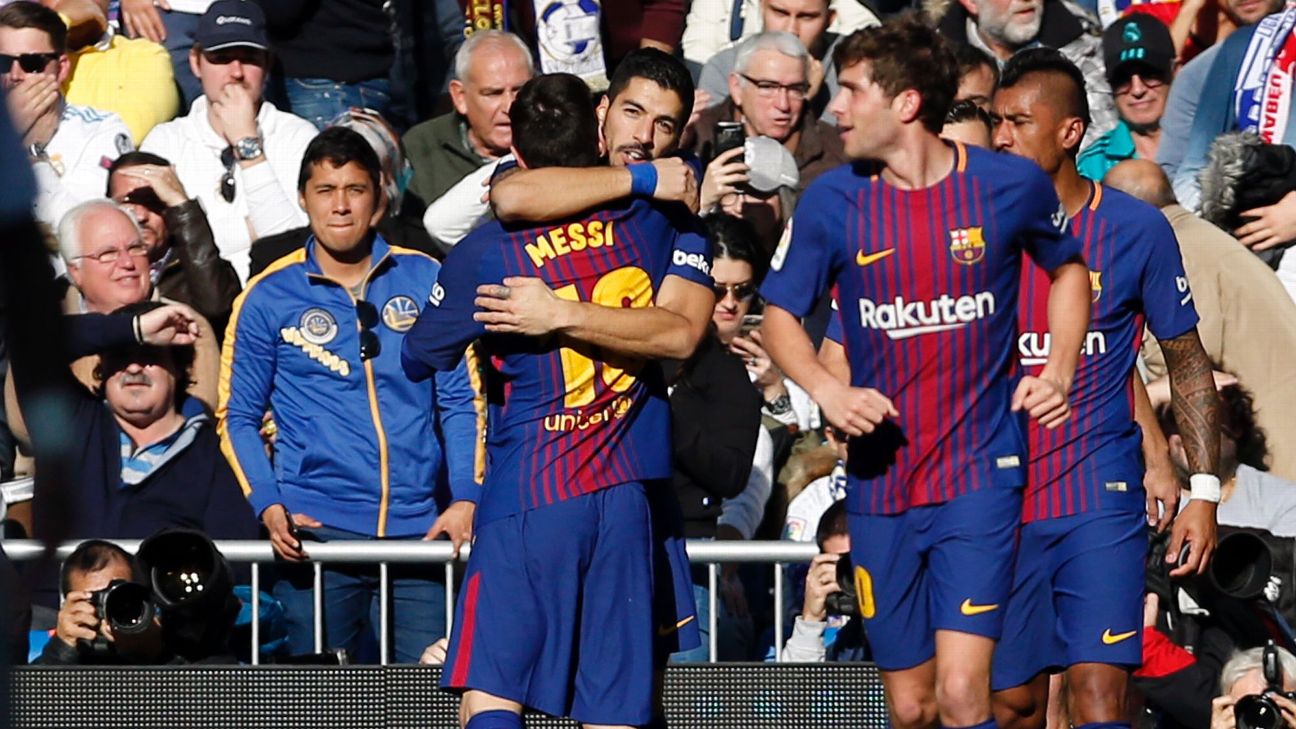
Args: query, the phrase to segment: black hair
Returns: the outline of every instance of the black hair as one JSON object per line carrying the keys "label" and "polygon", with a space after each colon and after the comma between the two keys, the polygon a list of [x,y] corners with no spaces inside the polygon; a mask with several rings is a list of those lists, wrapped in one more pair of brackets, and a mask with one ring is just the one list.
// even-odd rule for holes
{"label": "black hair", "polygon": [[1021,82],[1027,76],[1033,74],[1044,74],[1068,80],[1067,88],[1063,90],[1054,84],[1047,85],[1050,92],[1062,95],[1066,106],[1062,111],[1068,116],[1080,118],[1086,131],[1092,122],[1086,92],[1085,78],[1079,68],[1056,49],[1039,47],[1023,50],[1014,55],[1003,68],[998,88],[1010,88]]}
{"label": "black hair", "polygon": [[906,13],[881,25],[859,30],[837,44],[833,54],[833,61],[838,72],[864,61],[870,62],[871,80],[892,98],[911,88],[921,96],[919,119],[924,127],[933,134],[939,134],[958,87],[958,64],[951,44],[916,13]]}
{"label": "black hair", "polygon": [[334,167],[342,167],[352,162],[360,164],[368,174],[373,184],[375,195],[381,195],[383,190],[381,182],[382,166],[377,154],[364,137],[352,129],[337,126],[324,129],[309,143],[301,162],[298,183],[298,191],[304,193],[313,167],[326,161]]}
{"label": "black hair", "polygon": [[849,535],[848,519],[844,500],[838,500],[829,506],[820,517],[815,537],[817,545],[822,553],[826,541],[834,536]]}
{"label": "black hair", "polygon": [[587,84],[573,74],[555,73],[534,77],[523,86],[511,105],[509,113],[513,134],[513,144],[525,165],[532,168],[551,167],[593,167],[599,162],[598,124],[591,92]]}
{"label": "black hair", "polygon": [[945,124],[955,124],[974,120],[983,123],[989,131],[993,129],[992,121],[989,112],[972,100],[962,100],[954,102],[946,116]]}
{"label": "black hair", "polygon": [[704,218],[708,234],[714,249],[713,254],[715,259],[725,258],[745,262],[751,266],[753,273],[753,283],[760,285],[768,271],[769,261],[761,246],[754,228],[747,220],[722,213],[710,214]]}
{"label": "black hair", "polygon": [[170,166],[170,161],[156,154],[138,150],[133,150],[120,155],[113,161],[108,169],[107,184],[108,191],[106,195],[110,197],[112,175],[120,170],[131,167],[147,165]]}
{"label": "black hair", "polygon": [[55,53],[62,54],[67,51],[67,27],[57,12],[44,6],[37,2],[11,2],[0,9],[0,27],[19,29],[32,28],[46,32]]}
{"label": "black hair", "polygon": [[635,77],[650,80],[665,89],[673,91],[678,95],[681,102],[681,115],[678,120],[681,132],[684,122],[691,116],[694,100],[694,85],[691,74],[679,59],[658,49],[652,48],[639,48],[627,54],[617,66],[611,77],[607,93],[608,102],[613,102]]}
{"label": "black hair", "polygon": [[957,65],[958,77],[960,81],[963,77],[979,68],[984,67],[989,69],[997,87],[1000,79],[1000,70],[997,61],[983,50],[969,44],[961,44],[954,47],[954,55]]}
{"label": "black hair", "polygon": [[131,568],[132,581],[143,583],[142,571],[133,556],[121,547],[111,542],[97,539],[92,539],[80,543],[62,565],[60,573],[60,590],[65,595],[71,590],[70,583],[73,572],[87,573],[99,571],[107,567],[113,562],[119,560]]}

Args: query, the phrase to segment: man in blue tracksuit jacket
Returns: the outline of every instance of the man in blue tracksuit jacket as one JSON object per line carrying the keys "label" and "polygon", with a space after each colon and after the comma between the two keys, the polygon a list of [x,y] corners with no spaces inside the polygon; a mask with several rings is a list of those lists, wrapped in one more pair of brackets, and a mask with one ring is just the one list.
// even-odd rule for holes
{"label": "man in blue tracksuit jacket", "polygon": [[[253,279],[235,303],[222,354],[218,424],[222,448],[279,555],[292,562],[307,558],[303,542],[351,539],[434,537],[445,531],[458,541],[469,531],[478,489],[473,472],[478,423],[473,390],[464,364],[429,381],[411,382],[400,365],[401,341],[430,295],[440,265],[424,254],[391,246],[372,229],[384,211],[378,157],[362,137],[350,129],[332,128],[320,134],[306,150],[299,179],[300,202],[308,214],[313,235],[303,248],[279,260]],[[416,566],[391,569],[395,660],[416,663],[424,648],[445,633],[444,585],[438,582],[439,568]],[[378,626],[378,577],[375,569],[343,565],[325,570],[325,646],[356,650]],[[302,653],[314,651],[311,571],[285,568],[273,591],[288,613],[290,651]],[[267,455],[264,435],[274,428],[273,457]]]}

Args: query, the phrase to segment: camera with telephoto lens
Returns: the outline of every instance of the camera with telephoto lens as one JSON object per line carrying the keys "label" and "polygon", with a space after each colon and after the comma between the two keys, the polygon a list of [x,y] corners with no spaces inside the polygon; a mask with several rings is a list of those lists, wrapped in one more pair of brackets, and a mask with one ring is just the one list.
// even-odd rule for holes
{"label": "camera with telephoto lens", "polygon": [[[116,578],[105,588],[90,593],[90,600],[100,621],[105,622],[115,636],[142,634],[149,628],[155,613],[155,607],[149,587]],[[115,647],[100,633],[93,641],[80,640],[79,644],[82,650],[96,656],[107,656],[115,653]]]}
{"label": "camera with telephoto lens", "polygon": [[1283,677],[1277,649],[1271,640],[1265,647],[1262,654],[1262,671],[1266,686],[1264,693],[1244,696],[1237,701],[1234,710],[1237,729],[1279,729],[1286,724],[1279,707],[1269,694],[1279,695],[1296,702],[1296,692],[1282,691]]}
{"label": "camera with telephoto lens", "polygon": [[859,617],[859,603],[854,580],[853,569],[849,554],[844,553],[839,555],[836,567],[836,581],[842,590],[829,594],[825,599],[825,607],[828,614],[852,617]]}

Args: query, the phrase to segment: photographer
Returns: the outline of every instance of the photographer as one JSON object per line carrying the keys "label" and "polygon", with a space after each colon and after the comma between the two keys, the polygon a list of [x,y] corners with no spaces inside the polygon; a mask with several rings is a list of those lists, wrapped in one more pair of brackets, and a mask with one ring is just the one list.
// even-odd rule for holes
{"label": "photographer", "polygon": [[868,653],[860,621],[851,619],[858,615],[854,588],[844,592],[839,570],[841,559],[848,559],[850,544],[845,501],[837,501],[825,511],[819,522],[816,538],[821,553],[812,560],[804,585],[804,598],[801,613],[796,616],[792,633],[784,647],[782,656],[783,662],[812,663],[831,661],[866,661]]}
{"label": "photographer", "polygon": [[[1262,696],[1272,701],[1281,713],[1281,723],[1289,727],[1296,727],[1296,702],[1278,691],[1278,686],[1271,686],[1264,675],[1264,652],[1269,649],[1261,647],[1236,653],[1223,667],[1220,678],[1220,686],[1223,694],[1212,701],[1211,729],[1253,729],[1251,722],[1238,721],[1238,708],[1239,702],[1245,702],[1250,697]],[[1277,653],[1281,692],[1288,693],[1296,689],[1296,657],[1283,648],[1273,648]]]}
{"label": "photographer", "polygon": [[152,664],[164,662],[160,622],[153,616],[141,632],[125,635],[115,635],[96,596],[118,580],[143,586],[145,579],[139,572],[131,555],[116,545],[102,540],[89,540],[80,544],[64,564],[61,573],[61,589],[64,599],[58,613],[55,635],[47,644],[35,663],[45,665]]}

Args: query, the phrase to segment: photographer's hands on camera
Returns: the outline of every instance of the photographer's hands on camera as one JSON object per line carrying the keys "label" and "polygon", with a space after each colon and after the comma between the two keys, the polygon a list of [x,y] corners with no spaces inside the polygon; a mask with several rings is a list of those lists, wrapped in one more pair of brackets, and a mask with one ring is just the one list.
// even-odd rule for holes
{"label": "photographer's hands on camera", "polygon": [[813,558],[805,583],[805,593],[801,618],[805,621],[822,622],[827,619],[827,599],[829,595],[843,591],[837,579],[837,565],[843,555],[837,554],[820,553]]}
{"label": "photographer's hands on camera", "polygon": [[[1210,729],[1237,729],[1236,710],[1238,699],[1230,695],[1226,695],[1215,698],[1212,702],[1211,719]],[[1264,695],[1271,700],[1279,708],[1286,727],[1296,727],[1296,703],[1289,698],[1279,693],[1270,692]]]}

